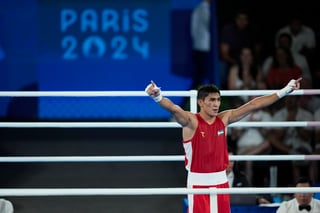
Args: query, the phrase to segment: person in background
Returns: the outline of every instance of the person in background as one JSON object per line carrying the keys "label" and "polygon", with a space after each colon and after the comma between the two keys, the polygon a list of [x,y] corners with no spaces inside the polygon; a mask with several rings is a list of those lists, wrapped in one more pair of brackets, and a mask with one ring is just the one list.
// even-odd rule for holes
{"label": "person in background", "polygon": [[[152,81],[146,86],[145,91],[159,106],[171,113],[177,123],[182,126],[182,141],[185,154],[185,167],[188,172],[187,183],[187,188],[208,188],[212,187],[221,188],[229,188],[226,170],[228,164],[227,135],[227,126],[240,120],[247,115],[259,109],[267,107],[276,102],[293,91],[300,88],[301,79],[293,79],[282,89],[268,95],[258,97],[237,108],[226,110],[219,112],[221,103],[221,99],[220,90],[214,85],[203,85],[198,90],[197,97],[197,101],[200,111],[196,113],[186,111],[166,97],[163,96],[160,88]],[[208,194],[188,194],[188,208],[189,213],[230,213],[230,198],[228,194],[219,194],[217,197],[216,205],[209,205],[214,202]]]}
{"label": "person in background", "polygon": [[[292,53],[292,56],[294,64],[300,68],[302,72],[302,76],[304,80],[303,79],[302,86],[303,88],[307,88],[312,86],[312,78],[309,64],[305,56],[302,54],[298,52],[292,51],[291,46],[292,48],[292,36],[288,33],[282,32],[277,38],[278,40],[276,45],[275,48],[279,47],[287,49]],[[273,63],[273,58],[274,57],[270,56],[264,60],[262,65],[262,69],[264,76],[268,76],[268,72],[271,67]]]}
{"label": "person in background", "polygon": [[[308,213],[306,212],[313,213],[319,213],[320,211],[320,200],[316,199],[313,198],[313,193],[294,193],[294,198],[288,201],[283,201],[278,208],[276,213]],[[309,178],[305,177],[301,177],[297,180],[296,185],[296,187],[311,187],[312,183]]]}
{"label": "person in background", "polygon": [[[319,178],[319,165],[318,161],[314,160],[312,162],[311,160],[310,173],[310,177],[313,182],[317,182],[320,181]],[[320,155],[320,128],[318,127],[317,126],[314,130],[314,150],[312,154],[319,155]],[[320,108],[318,108],[314,113],[314,121],[320,121]]]}
{"label": "person in background", "polygon": [[[267,73],[267,76],[265,77],[267,85],[268,85],[268,89],[278,89],[283,87],[289,79],[295,79],[301,77],[302,77],[302,72],[300,68],[296,64],[295,66],[291,52],[291,51],[286,48],[281,47],[277,47],[274,51],[273,56],[273,62],[270,68]],[[284,106],[283,101],[279,101],[271,106],[269,109],[271,114],[273,114],[282,107]]]}
{"label": "person in background", "polygon": [[[251,187],[252,185],[249,181],[245,173],[239,169],[236,163],[236,162],[230,160],[226,170],[228,180],[230,188],[231,187]],[[256,203],[259,204],[266,204],[271,203],[272,198],[271,197],[271,196],[264,195],[260,195],[256,196]],[[235,155],[235,153],[230,146],[229,148],[228,146],[228,152],[229,156],[231,156]]]}
{"label": "person in background", "polygon": [[[188,90],[193,90],[198,88],[202,84],[206,82],[210,83],[214,83],[214,74],[211,68],[212,68],[210,59],[211,51],[211,38],[210,21],[211,17],[210,12],[210,4],[211,0],[202,0],[192,11],[190,19],[190,31],[192,46],[192,57],[193,67],[192,71],[191,84]],[[190,104],[189,103],[190,99],[188,97],[184,97],[180,105],[184,108],[189,108]]]}
{"label": "person in background", "polygon": [[228,89],[231,90],[237,90],[244,89],[248,90],[253,89],[266,89],[267,85],[265,84],[264,77],[261,67],[256,62],[251,48],[247,47],[243,47],[241,50],[239,62],[231,67],[229,71],[228,78]]}
{"label": "person in background", "polygon": [[278,89],[283,87],[289,79],[302,77],[302,73],[301,68],[297,66],[294,62],[291,52],[287,49],[282,47],[279,47],[275,49],[273,56],[273,62],[267,74],[266,79],[268,86],[269,89]]}
{"label": "person in background", "polygon": [[[255,59],[258,61],[259,60],[262,47],[262,43],[259,38],[259,34],[257,30],[253,25],[250,20],[248,11],[244,9],[239,9],[236,13],[233,19],[230,23],[227,23],[222,27],[220,35],[219,48],[221,63],[221,69],[220,74],[222,81],[226,81],[225,84],[228,84],[228,72],[233,65],[237,65],[240,61],[240,55],[242,48],[247,47],[251,48]],[[225,85],[226,88],[229,85]]]}
{"label": "person in background", "polygon": [[14,212],[14,208],[12,202],[6,199],[2,198],[0,198],[0,213],[12,213]]}
{"label": "person in background", "polygon": [[[283,154],[297,154],[306,155],[311,154],[313,149],[311,142],[313,132],[313,128],[309,127],[295,127],[291,127],[283,128],[271,128],[268,136],[268,140],[271,145],[272,149],[271,153],[276,155]],[[272,121],[313,121],[313,114],[299,106],[299,96],[290,95],[284,98],[285,106],[278,110],[273,116]],[[285,186],[290,180],[292,177],[291,183],[294,183],[301,175],[305,170],[309,170],[310,161],[299,161],[287,162],[283,161],[277,163],[278,169],[278,178],[279,186]]]}
{"label": "person in background", "polygon": [[204,83],[205,80],[208,80],[209,83],[214,83],[214,75],[211,71],[210,66],[210,39],[211,35],[210,28],[210,0],[204,0],[192,11],[191,18],[191,24],[190,24],[192,43],[192,56],[194,64],[194,68],[192,80],[192,84],[189,89],[197,89],[197,87]]}
{"label": "person in background", "polygon": [[[240,170],[238,168],[235,161],[233,161],[229,160],[229,162],[226,171],[229,184],[230,187],[250,187],[251,185],[248,180],[245,174]],[[232,147],[228,147],[228,155],[231,156],[235,155],[235,152],[230,148]]]}
{"label": "person in background", "polygon": [[[235,142],[237,146],[237,155],[250,155],[269,154],[271,150],[270,144],[268,140],[269,128],[263,127],[258,128],[254,127],[245,127],[247,128],[239,127],[235,127],[231,129],[231,133],[236,132],[237,136]],[[245,161],[240,163],[245,172],[247,177],[252,184],[257,184],[256,177],[260,177],[265,172],[261,172],[258,174],[253,174],[262,170],[266,170],[265,168],[261,169],[259,167],[265,165],[265,162],[259,162]],[[270,113],[265,109],[260,109],[241,119],[241,122],[264,122],[271,121],[272,117]],[[249,100],[251,100],[257,96],[249,96]]]}
{"label": "person in background", "polygon": [[276,34],[276,40],[277,42],[279,36],[283,33],[287,33],[291,35],[293,39],[291,49],[294,52],[302,54],[306,57],[310,65],[310,62],[313,57],[316,47],[316,36],[314,30],[310,27],[304,24],[303,20],[299,13],[295,13],[291,18],[288,24],[279,29]]}

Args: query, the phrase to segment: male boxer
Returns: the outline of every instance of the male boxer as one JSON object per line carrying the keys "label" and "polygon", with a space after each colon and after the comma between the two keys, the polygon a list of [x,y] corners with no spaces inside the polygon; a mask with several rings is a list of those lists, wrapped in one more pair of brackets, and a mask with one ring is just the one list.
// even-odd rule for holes
{"label": "male boxer", "polygon": [[[229,188],[226,172],[228,162],[228,156],[226,136],[227,136],[227,126],[232,123],[237,122],[245,116],[254,111],[268,106],[274,103],[291,92],[300,88],[300,84],[301,78],[296,80],[292,80],[282,89],[272,94],[258,97],[237,108],[219,112],[221,101],[220,90],[214,85],[204,85],[199,88],[197,96],[197,103],[201,110],[197,113],[192,113],[184,110],[169,99],[163,96],[159,87],[152,81],[145,89],[146,93],[151,97],[163,108],[172,114],[175,119],[182,127],[182,137],[185,154],[185,166],[188,172],[187,183],[188,188]],[[218,194],[217,201],[211,200],[209,194],[188,194],[188,213],[230,213],[230,202],[228,194]]]}

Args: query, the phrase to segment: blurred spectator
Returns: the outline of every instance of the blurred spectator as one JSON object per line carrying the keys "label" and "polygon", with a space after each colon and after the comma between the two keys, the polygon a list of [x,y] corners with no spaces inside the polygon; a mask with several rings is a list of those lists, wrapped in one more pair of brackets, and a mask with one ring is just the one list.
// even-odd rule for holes
{"label": "blurred spectator", "polygon": [[[320,96],[318,95],[302,95],[299,104],[305,109],[311,112],[311,113],[315,113],[315,111],[319,109],[320,103]],[[320,79],[320,64],[318,61],[316,66],[314,64],[312,74],[313,72],[313,78],[312,83],[313,81],[313,86],[311,87],[306,87],[303,89],[320,89],[320,83],[319,85]]]}
{"label": "blurred spectator", "polygon": [[[237,153],[238,146],[237,143],[238,139],[242,133],[242,128],[228,128],[227,135],[227,142],[229,147],[235,152],[232,153]],[[244,99],[240,96],[235,96],[231,98],[227,100],[229,100],[230,108],[237,108],[244,104],[246,104],[245,103]]]}
{"label": "blurred spectator", "polygon": [[[220,41],[220,45],[219,50],[220,48],[221,68],[221,73],[220,75],[223,80],[227,81],[228,72],[231,66],[238,64],[240,60],[239,56],[241,51],[243,47],[248,47],[252,48],[255,59],[260,54],[261,50],[261,43],[258,38],[258,32],[254,28],[250,22],[248,12],[244,10],[239,10],[236,14],[233,21],[223,26],[221,30]],[[224,84],[228,84],[225,81]]]}
{"label": "blurred spectator", "polygon": [[[246,175],[246,174],[239,169],[238,166],[235,161],[232,161],[230,160],[226,170],[228,180],[230,188],[231,187],[251,187],[251,184]],[[257,205],[258,204],[263,204],[270,203],[271,201],[271,196],[265,195],[260,195],[255,197]],[[229,156],[231,156],[235,155],[235,153],[230,146],[229,148],[228,146],[228,152]]]}
{"label": "blurred spectator", "polygon": [[[312,148],[311,144],[312,134],[313,129],[309,127],[288,127],[286,128],[280,127],[278,128],[272,128],[270,134],[268,134],[268,139],[272,147],[272,154],[298,154],[307,155],[312,153]],[[285,106],[275,113],[273,117],[273,121],[313,121],[313,115],[299,106],[299,96],[294,96],[293,95],[285,97]],[[278,169],[278,181],[280,184],[280,186],[289,182],[288,177],[293,177],[292,181],[296,181],[300,176],[302,171],[309,170],[310,162],[308,161],[293,161],[292,163],[284,161],[277,163]],[[293,175],[288,175],[288,167],[291,170]]]}
{"label": "blurred spectator", "polygon": [[[301,77],[302,75],[301,69],[297,66],[294,63],[291,51],[286,48],[281,47],[277,47],[274,51],[272,60],[273,62],[267,74],[266,79],[267,84],[269,89],[277,89],[281,88],[287,84],[285,83],[291,80],[289,79],[296,79]],[[282,100],[274,104],[267,109],[269,109],[271,114],[273,114],[282,107],[283,107],[283,98]]]}
{"label": "blurred spectator", "polygon": [[[311,162],[310,175],[311,178],[313,182],[319,182],[319,172],[318,174],[319,169],[319,165],[318,161],[315,160]],[[313,154],[320,155],[320,127],[316,127],[315,129],[314,142],[314,150]],[[320,121],[320,108],[314,112],[314,121]]]}
{"label": "blurred spectator", "polygon": [[[270,151],[270,145],[267,139],[269,128],[257,128],[253,127],[249,128],[238,128],[234,127],[231,132],[237,131],[237,139],[235,143],[237,144],[237,154],[242,155],[249,155],[268,154]],[[273,120],[271,114],[264,109],[261,109],[245,117],[240,121],[247,122],[255,122],[262,121],[264,122]],[[252,170],[253,162],[251,161],[244,161],[244,169],[248,178],[251,183],[253,183],[253,168]],[[256,96],[250,96],[251,101]],[[260,165],[259,162],[255,162],[256,166]]]}
{"label": "blurred spectator", "polygon": [[[254,57],[252,51],[249,47],[244,47],[241,49],[240,56],[240,61],[232,66],[229,71],[228,78],[228,89],[231,90],[239,90],[244,89],[248,90],[253,89],[266,89],[266,85],[264,80],[262,71],[259,65],[255,62]],[[242,96],[246,102],[248,100],[248,96]]]}
{"label": "blurred spectator", "polygon": [[12,205],[11,201],[10,201],[6,199],[1,198],[0,201],[0,213],[13,213],[14,211],[13,205]]}
{"label": "blurred spectator", "polygon": [[[294,64],[298,66],[301,70],[302,71],[303,83],[304,84],[300,86],[303,88],[307,87],[312,86],[312,79],[310,70],[308,62],[305,56],[300,53],[292,51],[291,46],[292,48],[292,38],[290,34],[288,33],[281,33],[278,37],[276,47],[280,47],[288,49],[291,51],[294,62]],[[269,70],[271,67],[273,63],[273,58],[274,57],[270,56],[265,59],[263,63],[262,68],[264,75],[267,75]]]}
{"label": "blurred spectator", "polygon": [[[316,213],[320,212],[320,200],[313,198],[313,193],[295,193],[293,198],[291,200],[282,202],[278,208],[276,213],[306,213],[304,212]],[[296,187],[311,187],[312,183],[308,178],[304,177],[300,177],[297,181],[296,183]]]}
{"label": "blurred spectator", "polygon": [[316,46],[316,38],[314,30],[311,27],[307,26],[303,23],[303,19],[301,18],[299,14],[294,14],[293,16],[287,25],[279,29],[276,34],[276,42],[281,33],[288,33],[292,36],[293,40],[291,48],[293,52],[299,53],[305,55],[309,63],[310,63],[310,59],[312,59]]}
{"label": "blurred spectator", "polygon": [[214,75],[211,71],[210,67],[210,36],[211,38],[210,29],[210,0],[204,0],[192,11],[191,20],[191,26],[192,50],[193,48],[192,55],[193,59],[195,68],[193,72],[192,83],[190,89],[195,89],[207,79],[210,83],[214,83]]}
{"label": "blurred spectator", "polygon": [[[320,102],[320,96],[318,95],[314,95],[310,94],[308,95],[304,95],[300,96],[299,103],[298,103],[301,107],[310,112],[313,114],[318,108],[319,110]],[[303,89],[312,89],[311,85],[306,84],[302,84],[304,85]],[[304,81],[303,79],[302,82]],[[314,78],[313,80],[315,80]]]}
{"label": "blurred spectator", "polygon": [[[245,174],[236,167],[235,161],[229,160],[229,163],[226,170],[228,180],[230,188],[231,187],[248,187],[251,185],[248,180]],[[229,156],[231,156],[235,155],[235,153],[229,146],[228,148],[228,152]]]}
{"label": "blurred spectator", "polygon": [[302,75],[301,69],[296,65],[295,64],[291,53],[288,49],[281,47],[279,47],[275,49],[273,56],[273,62],[267,74],[266,78],[268,86],[271,89],[278,89],[284,87],[290,79],[297,79],[301,77]]}

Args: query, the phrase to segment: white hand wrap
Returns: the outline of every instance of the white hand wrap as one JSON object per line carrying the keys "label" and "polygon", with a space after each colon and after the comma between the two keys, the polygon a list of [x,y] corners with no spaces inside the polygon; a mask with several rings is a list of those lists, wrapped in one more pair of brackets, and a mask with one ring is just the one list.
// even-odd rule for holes
{"label": "white hand wrap", "polygon": [[158,90],[155,94],[151,95],[146,91],[148,91],[148,89],[153,85],[151,84],[150,84],[146,87],[145,92],[147,92],[147,94],[156,102],[160,102],[161,101],[163,97],[161,93],[161,89],[154,84],[154,88],[152,89],[158,89]]}
{"label": "white hand wrap", "polygon": [[160,93],[158,96],[154,97],[153,98],[154,101],[156,102],[160,102],[162,99],[163,97]]}
{"label": "white hand wrap", "polygon": [[279,98],[281,98],[292,92],[295,89],[296,85],[296,80],[291,80],[287,85],[276,93]]}

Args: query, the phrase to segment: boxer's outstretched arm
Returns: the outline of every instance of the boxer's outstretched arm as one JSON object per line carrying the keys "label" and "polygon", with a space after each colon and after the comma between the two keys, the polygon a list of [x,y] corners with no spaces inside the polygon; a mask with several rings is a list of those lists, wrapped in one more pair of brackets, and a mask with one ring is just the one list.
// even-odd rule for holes
{"label": "boxer's outstretched arm", "polygon": [[161,90],[152,80],[151,83],[146,87],[145,92],[156,102],[163,108],[169,112],[171,113],[174,118],[179,124],[183,126],[187,126],[190,122],[190,116],[192,115],[191,113],[184,110],[178,105],[177,105],[174,103],[168,98],[164,97],[161,93]]}

